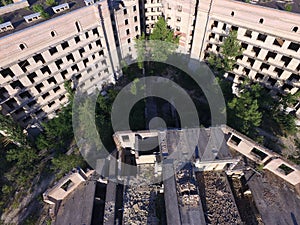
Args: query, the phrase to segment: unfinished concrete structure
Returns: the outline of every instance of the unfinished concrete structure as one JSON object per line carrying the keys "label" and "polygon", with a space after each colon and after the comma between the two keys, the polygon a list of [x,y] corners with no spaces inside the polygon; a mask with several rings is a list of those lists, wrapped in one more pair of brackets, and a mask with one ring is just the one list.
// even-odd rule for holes
{"label": "unfinished concrete structure", "polygon": [[[154,192],[154,188],[163,190],[165,202],[167,224],[206,224],[206,220],[201,202],[199,189],[198,185],[203,185],[196,182],[195,175],[199,171],[222,171],[236,165],[239,159],[233,160],[227,148],[223,133],[221,129],[214,128],[208,129],[203,128],[193,129],[156,131],[158,130],[131,132],[132,131],[116,132],[114,138],[117,146],[120,163],[128,163],[137,167],[136,173],[131,173],[129,185],[135,185],[132,187],[126,187],[124,194],[124,211],[123,216],[124,224],[128,223],[145,224],[146,222],[150,224],[157,224],[157,219],[155,219],[155,211],[151,213],[153,206],[149,212],[143,212],[144,205],[139,203],[143,198],[139,191],[149,198],[144,200],[149,203],[155,199],[158,191]],[[240,221],[233,197],[229,197],[233,203],[230,207],[233,212],[233,218],[229,215],[223,219],[229,224],[233,221]],[[153,181],[154,183],[147,186],[148,181]],[[216,150],[221,143],[221,151]],[[127,160],[130,155],[132,160]],[[229,185],[226,190],[230,190]],[[161,179],[152,179],[161,177]],[[228,196],[232,195],[230,191]],[[124,181],[127,186],[125,177]],[[210,187],[202,187],[206,189]]]}
{"label": "unfinished concrete structure", "polygon": [[[72,81],[74,87],[80,87],[90,93],[97,88],[101,89],[104,84],[114,82],[121,74],[119,62],[124,59],[136,59],[136,52],[134,46],[134,38],[138,37],[143,32],[150,33],[153,26],[159,16],[164,16],[176,35],[180,35],[180,51],[196,59],[206,60],[210,52],[219,53],[220,45],[231,30],[236,30],[244,51],[242,56],[238,58],[236,68],[225,75],[237,83],[248,77],[265,85],[276,93],[289,92],[293,94],[299,89],[299,73],[300,67],[299,50],[300,46],[299,39],[300,15],[232,0],[206,0],[202,1],[194,0],[176,2],[168,0],[126,1],[106,1],[80,0],[70,3],[58,1],[60,5],[53,7],[48,7],[46,11],[50,14],[51,19],[46,21],[41,14],[24,8],[29,6],[28,1],[24,0],[0,8],[0,14],[4,21],[0,26],[0,46],[1,50],[0,59],[0,103],[3,114],[10,115],[23,126],[36,123],[52,117],[68,102],[64,85],[64,81]],[[295,108],[300,114],[300,104],[296,103]]]}
{"label": "unfinished concrete structure", "polygon": [[281,156],[269,150],[255,142],[247,137],[227,126],[223,126],[222,130],[227,136],[228,134],[227,144],[230,148],[234,150],[245,156],[252,161],[253,161],[258,165],[262,165],[264,170],[266,170],[272,173],[281,179],[300,195],[300,170],[297,166],[290,162],[289,162]]}
{"label": "unfinished concrete structure", "polygon": [[[237,31],[238,38],[243,48],[243,55],[237,59],[237,63],[233,71],[229,72],[226,76],[238,84],[247,77],[262,83],[268,88],[281,93],[286,92],[294,94],[299,89],[299,72],[300,68],[299,53],[300,44],[299,42],[300,34],[298,30],[300,25],[299,14],[290,13],[270,8],[253,5],[238,1],[224,0],[226,1],[214,1],[206,0],[199,3],[194,35],[193,45],[191,51],[191,57],[206,60],[211,52],[220,53],[220,46],[231,29]],[[296,106],[299,115],[299,103]]]}
{"label": "unfinished concrete structure", "polygon": [[49,189],[44,193],[43,194],[43,201],[51,205],[50,212],[50,214],[54,219],[57,212],[62,201],[63,201],[81,185],[87,181],[94,173],[96,171],[92,170],[91,170],[86,173],[81,169],[80,168],[72,171],[57,182],[53,187]]}
{"label": "unfinished concrete structure", "polygon": [[[167,224],[242,224],[246,216],[240,217],[241,204],[236,204],[236,197],[232,192],[228,177],[240,177],[245,176],[250,187],[244,186],[243,193],[252,197],[252,192],[255,201],[264,202],[276,202],[275,195],[272,199],[265,193],[260,193],[259,184],[259,179],[264,179],[264,186],[267,190],[272,188],[271,181],[275,180],[282,189],[276,187],[278,198],[283,199],[286,194],[290,198],[296,198],[292,205],[292,213],[296,215],[298,211],[300,191],[299,193],[300,173],[299,168],[281,157],[227,126],[222,126],[218,128],[209,128],[156,131],[157,130],[131,132],[133,131],[117,132],[114,137],[118,150],[119,162],[127,163],[141,168],[130,174],[130,181],[124,185],[135,185],[125,189],[123,203],[126,207],[123,216],[124,221],[140,223],[147,221],[147,215],[151,215],[151,224],[156,224],[155,214],[144,212],[143,205],[139,203],[142,198],[140,192],[152,193],[155,199],[155,194],[145,181],[149,181],[151,176],[155,177],[156,168],[160,168],[161,180],[155,183],[157,189],[163,190]],[[278,214],[281,207],[287,210],[289,204],[285,202],[277,202],[278,206],[268,211],[263,205],[258,207],[259,212],[252,218],[259,219],[259,214],[267,224],[273,224],[280,216],[272,218],[271,214]],[[150,141],[146,145],[138,144],[140,140],[157,137],[159,154],[155,151],[151,153],[147,151],[156,161],[148,160],[139,163],[140,152],[144,151],[142,146],[147,148],[150,144],[152,150],[154,142]],[[288,214],[283,213],[280,220],[286,222],[289,218]],[[266,176],[262,176],[257,168],[260,164]],[[125,156],[131,155],[133,160],[126,160]],[[129,202],[134,202],[136,206],[132,208]],[[121,175],[119,181],[126,181]],[[245,156],[244,160],[241,156]],[[143,217],[137,215],[145,215]]]}
{"label": "unfinished concrete structure", "polygon": [[[42,121],[48,118],[52,118],[68,100],[64,86],[65,81],[71,81],[74,88],[81,88],[89,93],[97,88],[102,90],[102,85],[109,83],[113,83],[118,76],[119,64],[111,21],[109,7],[105,1],[86,6],[85,1],[77,1],[75,5],[72,3],[70,8],[56,12],[53,19],[40,23],[39,19],[29,24],[24,20],[16,26],[17,22],[15,17],[10,17],[10,13],[3,14],[3,18],[12,18],[11,22],[16,29],[0,33],[0,40],[1,52],[0,57],[1,77],[0,97],[1,99],[2,113],[10,115],[23,126]],[[11,13],[14,15],[28,13],[28,10],[20,9]]]}

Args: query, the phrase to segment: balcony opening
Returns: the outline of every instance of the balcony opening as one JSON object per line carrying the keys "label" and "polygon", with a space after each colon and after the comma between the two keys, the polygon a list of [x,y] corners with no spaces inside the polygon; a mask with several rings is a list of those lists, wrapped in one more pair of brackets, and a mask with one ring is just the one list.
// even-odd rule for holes
{"label": "balcony opening", "polygon": [[37,77],[37,74],[34,72],[30,74],[26,77],[32,82],[30,83],[34,83],[35,82],[34,78]]}
{"label": "balcony opening", "polygon": [[58,69],[59,69],[60,71],[61,67],[60,65],[64,63],[63,62],[62,59],[58,59],[60,60],[55,61],[55,63]]}
{"label": "balcony opening", "polygon": [[252,38],[252,31],[248,30],[247,29],[244,35],[246,37]]}
{"label": "balcony opening", "polygon": [[270,77],[268,79],[268,83],[272,86],[274,86],[276,84],[277,80]]}
{"label": "balcony opening", "polygon": [[53,55],[58,52],[57,48],[55,47],[51,47],[53,48],[49,49],[49,53],[52,55]]}
{"label": "balcony opening", "polygon": [[299,44],[292,42],[291,42],[288,47],[288,49],[292,50],[297,52],[299,50],[300,46]]}
{"label": "balcony opening", "polygon": [[44,99],[45,99],[49,96],[51,95],[47,92],[48,93],[43,94],[42,97]]}
{"label": "balcony opening", "polygon": [[53,77],[52,77],[48,79],[47,80],[49,84],[54,83],[52,84],[57,84],[57,82],[55,78]]}
{"label": "balcony opening", "polygon": [[290,81],[295,82],[299,82],[300,80],[300,75],[292,73],[294,74],[290,75],[291,76],[287,79]]}
{"label": "balcony opening", "polygon": [[66,74],[68,74],[68,72],[69,71],[65,70],[61,72],[61,75],[64,80],[66,79]]}
{"label": "balcony opening", "polygon": [[17,89],[23,89],[24,87],[22,83],[18,80],[17,80],[13,82],[9,85],[13,88],[15,89],[19,88]]}
{"label": "balcony opening", "polygon": [[61,44],[63,50],[69,47],[69,43],[67,41]]}
{"label": "balcony opening", "polygon": [[41,71],[44,75],[47,71],[50,76],[51,72],[48,66],[43,66],[45,67],[41,68]]}
{"label": "balcony opening", "polygon": [[254,45],[253,50],[255,53],[256,58],[259,54],[261,50],[261,48],[255,46]]}
{"label": "balcony opening", "polygon": [[29,99],[33,97],[32,96],[28,91],[26,91],[24,92],[19,95],[22,99],[27,98]]}
{"label": "balcony opening", "polygon": [[284,40],[280,38],[275,38],[274,42],[272,43],[277,46],[282,47],[282,46],[284,42]]}
{"label": "balcony opening", "polygon": [[270,67],[271,66],[265,63],[262,63],[261,67],[260,65],[260,70],[266,69],[267,71]]}
{"label": "balcony opening", "polygon": [[36,63],[40,61],[43,63],[45,63],[45,61],[42,55],[40,54],[36,54],[38,55],[33,56],[33,60],[34,59]]}
{"label": "balcony opening", "polygon": [[285,84],[282,86],[282,90],[286,92],[287,91],[292,91],[290,90],[294,87],[293,86],[289,84]]}
{"label": "balcony opening", "polygon": [[275,58],[277,54],[273,52],[268,52],[266,56],[265,60],[268,60],[270,58],[276,59]]}
{"label": "balcony opening", "polygon": [[284,62],[284,65],[286,68],[292,59],[291,58],[286,56],[282,56],[281,60]]}
{"label": "balcony opening", "polygon": [[258,38],[257,36],[257,40],[259,40],[263,42],[266,40],[267,36],[267,35],[259,33]]}
{"label": "balcony opening", "polygon": [[255,76],[255,79],[259,81],[263,80],[264,76],[263,74],[259,73],[258,72]]}
{"label": "balcony opening", "polygon": [[250,63],[251,67],[252,66],[254,65],[255,61],[254,59],[250,58],[249,57],[247,61]]}
{"label": "balcony opening", "polygon": [[23,72],[27,72],[27,68],[26,67],[30,65],[28,61],[26,60],[19,62],[18,64],[23,71]]}
{"label": "balcony opening", "polygon": [[10,76],[12,78],[15,76],[13,72],[12,72],[10,68],[5,68],[7,69],[4,69],[0,71],[1,75],[5,78],[8,76]]}
{"label": "balcony opening", "polygon": [[38,92],[41,93],[42,92],[41,88],[44,87],[43,83],[38,84],[36,87],[35,87]]}

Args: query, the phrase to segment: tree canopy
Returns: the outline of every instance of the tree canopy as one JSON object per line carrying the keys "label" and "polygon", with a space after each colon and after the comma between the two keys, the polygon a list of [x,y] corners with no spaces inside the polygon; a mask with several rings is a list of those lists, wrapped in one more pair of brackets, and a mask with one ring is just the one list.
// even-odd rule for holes
{"label": "tree canopy", "polygon": [[179,43],[179,36],[175,36],[173,30],[168,27],[167,23],[163,17],[160,17],[157,22],[156,22],[153,30],[149,38],[149,39],[154,42],[150,42],[151,44],[151,52],[153,60],[158,61],[166,61],[168,57],[177,47]]}
{"label": "tree canopy", "polygon": [[210,53],[209,55],[208,62],[211,67],[215,70],[219,71],[222,73],[226,71],[231,71],[236,62],[236,57],[242,55],[242,50],[241,45],[237,38],[237,31],[231,30],[229,34],[221,45],[221,49],[220,53]]}

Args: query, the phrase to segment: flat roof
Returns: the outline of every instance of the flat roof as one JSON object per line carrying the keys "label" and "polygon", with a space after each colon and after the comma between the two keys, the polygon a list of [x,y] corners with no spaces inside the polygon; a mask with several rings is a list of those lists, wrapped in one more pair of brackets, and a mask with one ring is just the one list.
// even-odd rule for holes
{"label": "flat roof", "polygon": [[64,199],[60,205],[55,221],[55,225],[60,225],[65,224],[72,225],[83,224],[87,224],[85,225],[91,224],[93,208],[94,199],[96,187],[96,181],[86,181],[77,187],[75,191],[69,195],[66,199]]}
{"label": "flat roof", "polygon": [[164,186],[164,195],[166,211],[167,221],[168,224],[177,225],[181,225],[180,215],[179,212],[177,194],[176,187],[175,176],[170,176],[170,174],[175,174],[172,161],[168,162],[164,162],[163,166]]}
{"label": "flat roof", "polygon": [[[1,16],[4,20],[6,22],[10,21],[14,27],[14,29],[0,33],[0,38],[9,35],[26,28],[30,27],[39,23],[47,21],[47,19],[39,19],[34,21],[30,23],[27,23],[23,17],[32,14],[37,13],[32,10],[32,6],[35,5],[39,4],[43,5],[44,9],[50,16],[49,20],[72,11],[86,6],[84,0],[81,0],[69,1],[69,9],[56,14],[53,10],[51,6],[47,6],[43,0],[28,0],[30,7],[25,8],[16,10],[2,15]],[[60,4],[64,4],[66,2],[63,0],[56,0],[56,1],[60,6]]]}
{"label": "flat roof", "polygon": [[[287,4],[291,4],[292,8],[290,12],[295,13],[300,13],[300,0],[293,0],[289,1],[285,0],[272,0],[268,1],[260,0],[249,0],[249,2],[248,4],[261,6],[269,8],[276,9],[281,11],[285,11],[289,12],[285,9],[285,5]],[[237,0],[235,1],[246,2],[245,0],[244,0]]]}
{"label": "flat roof", "polygon": [[261,176],[256,173],[252,171],[245,171],[245,176],[248,182],[247,183],[251,191],[258,210],[265,225],[266,224],[287,224],[294,225],[300,223],[300,198],[289,186],[282,182],[280,178],[270,172],[264,176]]}
{"label": "flat roof", "polygon": [[173,158],[177,158],[183,160],[185,156],[187,156],[186,160],[189,161],[192,155],[196,155],[196,151],[201,161],[210,161],[224,159],[231,159],[232,157],[227,146],[223,131],[217,127],[212,127],[208,129],[206,128],[199,128],[176,130],[166,130],[166,140],[167,148],[169,155],[173,154]]}

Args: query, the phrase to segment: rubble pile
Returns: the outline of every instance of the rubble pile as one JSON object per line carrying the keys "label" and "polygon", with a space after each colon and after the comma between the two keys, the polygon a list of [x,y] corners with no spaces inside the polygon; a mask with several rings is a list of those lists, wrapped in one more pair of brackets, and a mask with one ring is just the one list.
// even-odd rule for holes
{"label": "rubble pile", "polygon": [[[196,207],[199,206],[200,197],[196,186],[196,182],[192,174],[192,170],[191,167],[189,168],[184,168],[178,171],[176,175],[177,187],[177,192],[179,199],[179,204],[182,206]],[[187,167],[189,166],[188,164]]]}
{"label": "rubble pile", "polygon": [[157,221],[155,209],[155,201],[156,195],[154,187],[146,186],[142,186],[138,187],[129,187],[126,191],[124,197],[124,211],[123,216],[124,220],[124,224],[133,224],[137,225],[148,224],[158,224]]}
{"label": "rubble pile", "polygon": [[155,203],[157,194],[156,194],[158,190],[156,185],[151,185],[144,183],[145,179],[145,176],[148,176],[149,170],[153,170],[153,166],[150,168],[146,167],[150,165],[140,166],[139,176],[134,179],[135,185],[127,186],[123,197],[124,208],[123,217],[123,224],[140,225],[144,224],[153,225],[158,225],[159,222],[156,216],[156,212]]}
{"label": "rubble pile", "polygon": [[242,224],[240,217],[231,192],[225,176],[221,173],[209,171],[203,173],[203,178],[204,184],[200,184],[205,187],[202,191],[201,195],[204,199],[203,203],[206,207],[206,215],[208,220],[208,224],[224,224],[224,225],[228,224],[232,225],[237,224],[237,225]]}

